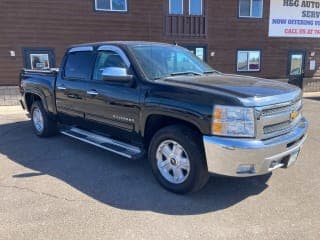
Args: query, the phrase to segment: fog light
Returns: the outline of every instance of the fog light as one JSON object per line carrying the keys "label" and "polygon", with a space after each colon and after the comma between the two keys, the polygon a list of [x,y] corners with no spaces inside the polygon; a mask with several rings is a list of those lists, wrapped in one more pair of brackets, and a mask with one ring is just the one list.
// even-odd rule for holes
{"label": "fog light", "polygon": [[237,174],[250,174],[255,173],[255,169],[253,164],[248,164],[246,165],[239,165],[238,169],[237,170]]}
{"label": "fog light", "polygon": [[277,160],[273,161],[272,161],[270,165],[270,169],[275,167],[279,165],[280,163],[280,161],[275,161]]}

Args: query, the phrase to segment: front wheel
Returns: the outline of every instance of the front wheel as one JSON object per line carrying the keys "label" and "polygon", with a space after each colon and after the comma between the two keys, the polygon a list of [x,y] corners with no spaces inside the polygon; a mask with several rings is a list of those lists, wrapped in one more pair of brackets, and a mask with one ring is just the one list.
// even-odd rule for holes
{"label": "front wheel", "polygon": [[154,175],[161,185],[170,191],[181,194],[198,191],[205,185],[208,179],[208,172],[201,140],[201,137],[193,130],[187,127],[179,125],[175,125],[173,126],[165,127],[156,133],[151,142],[149,149],[149,157]]}

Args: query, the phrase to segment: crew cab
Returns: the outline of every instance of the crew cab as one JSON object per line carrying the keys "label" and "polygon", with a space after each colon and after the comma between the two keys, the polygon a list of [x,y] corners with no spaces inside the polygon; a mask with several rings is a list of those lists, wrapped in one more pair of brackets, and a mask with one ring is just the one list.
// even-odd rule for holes
{"label": "crew cab", "polygon": [[48,137],[60,133],[130,159],[146,157],[150,163],[153,174],[161,185],[172,192],[183,194],[201,189],[206,183],[210,175],[215,174],[236,177],[248,177],[267,174],[276,169],[289,167],[296,161],[307,136],[308,121],[302,115],[303,102],[301,89],[291,85],[271,80],[252,77],[224,74],[213,69],[184,48],[163,43],[141,42],[101,42],[99,43],[75,45],[68,48],[59,69],[37,70],[21,70],[21,81],[22,105],[30,114],[34,132],[40,137]]}

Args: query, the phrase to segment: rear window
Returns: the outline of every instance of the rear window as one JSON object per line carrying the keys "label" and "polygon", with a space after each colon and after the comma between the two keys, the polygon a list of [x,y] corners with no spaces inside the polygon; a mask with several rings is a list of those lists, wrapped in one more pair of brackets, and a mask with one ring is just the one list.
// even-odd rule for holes
{"label": "rear window", "polygon": [[93,52],[76,52],[72,53],[69,53],[65,66],[64,75],[67,78],[84,79],[88,79],[91,72],[92,67],[93,57],[94,56]]}

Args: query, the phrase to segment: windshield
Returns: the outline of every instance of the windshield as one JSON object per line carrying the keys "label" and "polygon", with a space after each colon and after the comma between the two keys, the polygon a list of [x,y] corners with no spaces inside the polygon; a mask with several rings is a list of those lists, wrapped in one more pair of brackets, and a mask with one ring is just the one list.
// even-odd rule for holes
{"label": "windshield", "polygon": [[140,45],[131,47],[131,48],[135,55],[138,62],[149,79],[154,80],[169,76],[186,75],[200,75],[207,74],[216,72],[213,69],[203,62],[191,52],[183,48],[178,46],[168,45],[161,45],[154,44],[150,45]]}

